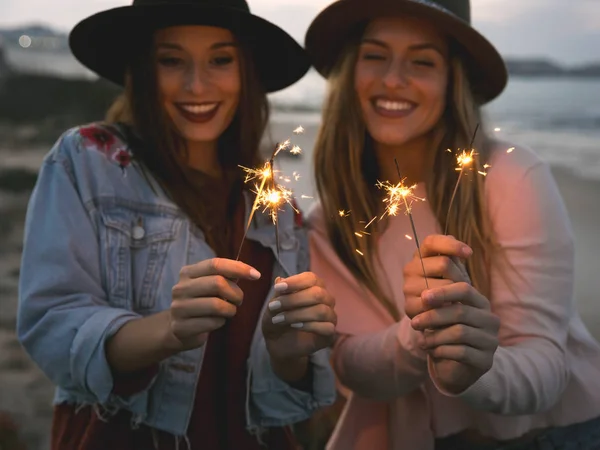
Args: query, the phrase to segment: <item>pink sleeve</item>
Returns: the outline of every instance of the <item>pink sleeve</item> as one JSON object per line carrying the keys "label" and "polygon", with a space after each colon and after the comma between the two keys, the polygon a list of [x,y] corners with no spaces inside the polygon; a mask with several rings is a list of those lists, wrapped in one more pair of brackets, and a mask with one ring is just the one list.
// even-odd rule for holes
{"label": "pink sleeve", "polygon": [[356,336],[345,336],[339,339],[334,349],[333,356],[333,364],[339,381],[346,387],[362,397],[380,401],[389,401],[408,394],[419,387],[427,376],[426,353],[421,350],[418,345],[423,338],[421,333],[414,331],[409,320],[405,315],[400,322],[380,332]]}
{"label": "pink sleeve", "polygon": [[329,243],[318,216],[313,211],[310,238],[311,270],[324,281],[325,285],[336,301],[336,312],[338,317],[337,330],[340,336],[334,348],[332,358],[334,368],[339,381],[342,385],[364,398],[385,401],[407,394],[417,388],[427,377],[426,353],[419,348],[419,341],[424,339],[422,334],[413,329],[408,318],[404,317],[397,324],[379,303],[359,284],[339,259]]}
{"label": "pink sleeve", "polygon": [[568,214],[548,165],[539,161],[525,170],[502,162],[503,167],[487,186],[488,204],[499,243],[513,268],[503,277],[497,265],[493,268],[491,302],[493,311],[501,319],[500,346],[495,355],[492,369],[466,391],[458,396],[477,409],[499,414],[512,415],[534,414],[551,408],[567,386],[570,372],[565,348],[571,312],[574,307],[574,242]]}

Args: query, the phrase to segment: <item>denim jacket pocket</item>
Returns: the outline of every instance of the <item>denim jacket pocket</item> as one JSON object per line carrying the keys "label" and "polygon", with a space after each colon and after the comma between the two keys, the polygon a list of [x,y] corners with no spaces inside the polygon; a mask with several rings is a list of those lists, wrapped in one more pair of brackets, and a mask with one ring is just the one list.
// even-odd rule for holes
{"label": "denim jacket pocket", "polygon": [[177,236],[183,220],[181,217],[165,212],[152,205],[145,205],[137,210],[129,205],[125,207],[114,206],[100,211],[101,220],[105,228],[102,243],[106,260],[104,266],[107,270],[106,277],[107,290],[111,304],[140,312],[153,310],[156,305],[156,300],[159,290],[156,285],[164,270],[169,248]]}

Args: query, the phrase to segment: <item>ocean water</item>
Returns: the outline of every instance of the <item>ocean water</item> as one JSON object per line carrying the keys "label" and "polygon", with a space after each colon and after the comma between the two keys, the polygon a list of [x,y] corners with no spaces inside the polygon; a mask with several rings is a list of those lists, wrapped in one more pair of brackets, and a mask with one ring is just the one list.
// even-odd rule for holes
{"label": "ocean water", "polygon": [[[484,108],[487,129],[497,134],[500,138],[531,147],[541,156],[553,165],[570,169],[577,175],[588,178],[600,179],[600,79],[575,79],[513,78],[502,95]],[[292,87],[271,95],[275,110],[273,116],[275,122],[309,125],[317,125],[320,121],[320,109],[325,91],[325,82],[316,72],[310,72],[305,78]],[[304,155],[309,158],[310,149]]]}

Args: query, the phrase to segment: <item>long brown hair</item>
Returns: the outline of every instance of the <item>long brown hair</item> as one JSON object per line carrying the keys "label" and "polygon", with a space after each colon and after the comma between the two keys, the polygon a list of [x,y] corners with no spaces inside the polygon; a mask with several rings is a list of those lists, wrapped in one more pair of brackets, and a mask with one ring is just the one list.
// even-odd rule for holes
{"label": "long brown hair", "polygon": [[[388,297],[377,276],[376,266],[378,259],[376,248],[376,236],[386,224],[374,222],[371,234],[359,238],[354,232],[380,213],[383,206],[381,194],[376,187],[378,168],[371,137],[367,133],[354,87],[354,70],[358,56],[358,39],[352,39],[346,48],[329,78],[328,92],[322,119],[322,125],[315,144],[314,167],[317,191],[322,205],[328,235],[338,256],[360,283],[370,290],[397,321],[401,316],[395,303]],[[427,199],[442,229],[445,228],[450,199],[459,174],[456,170],[456,157],[446,149],[466,149],[469,145],[476,128],[480,124],[474,144],[478,154],[474,164],[489,160],[490,142],[484,132],[479,106],[471,91],[461,58],[452,57],[450,63],[450,79],[446,109],[439,123],[432,132],[435,151],[429,165],[431,172],[427,177]],[[490,293],[489,260],[498,247],[484,205],[484,176],[474,176],[460,184],[448,222],[448,233],[471,246],[475,253],[466,263],[473,285],[486,296]],[[337,212],[342,209],[351,211],[351,217],[343,217]],[[365,257],[358,255],[357,248]]]}
{"label": "long brown hair", "polygon": [[[186,166],[188,158],[186,145],[169,116],[161,105],[155,68],[153,39],[150,35],[136,54],[127,74],[124,93],[115,101],[107,113],[106,121],[114,123],[123,123],[134,129],[139,142],[130,142],[134,158],[141,162],[143,167],[151,173],[186,215],[206,232],[204,224],[206,217],[202,202],[198,201],[188,194],[193,187]],[[235,170],[238,165],[252,167],[259,163],[260,155],[260,143],[269,118],[269,106],[265,90],[261,83],[250,52],[242,43],[238,42],[241,58],[240,68],[242,84],[241,95],[237,111],[230,125],[220,138],[218,144],[218,155],[221,166],[225,171]]]}

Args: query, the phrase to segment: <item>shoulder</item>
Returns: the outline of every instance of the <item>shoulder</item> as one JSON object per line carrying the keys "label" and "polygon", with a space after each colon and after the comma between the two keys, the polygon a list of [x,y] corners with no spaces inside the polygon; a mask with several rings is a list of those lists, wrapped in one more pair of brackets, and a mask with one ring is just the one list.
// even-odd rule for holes
{"label": "shoulder", "polygon": [[319,232],[324,233],[326,229],[326,223],[322,206],[320,202],[316,200],[310,207],[307,212],[306,218],[307,226],[310,232]]}
{"label": "shoulder", "polygon": [[491,142],[490,155],[489,161],[481,161],[490,165],[487,171],[487,176],[486,183],[490,186],[494,186],[501,185],[505,186],[520,182],[533,170],[538,167],[547,167],[547,163],[532,149],[524,145],[520,145],[507,141],[498,141]]}
{"label": "shoulder", "polygon": [[123,170],[131,164],[133,156],[125,137],[124,129],[118,125],[101,122],[96,122],[70,128],[60,136],[47,157],[48,160],[67,162],[74,165],[92,163],[99,165],[115,166]]}

